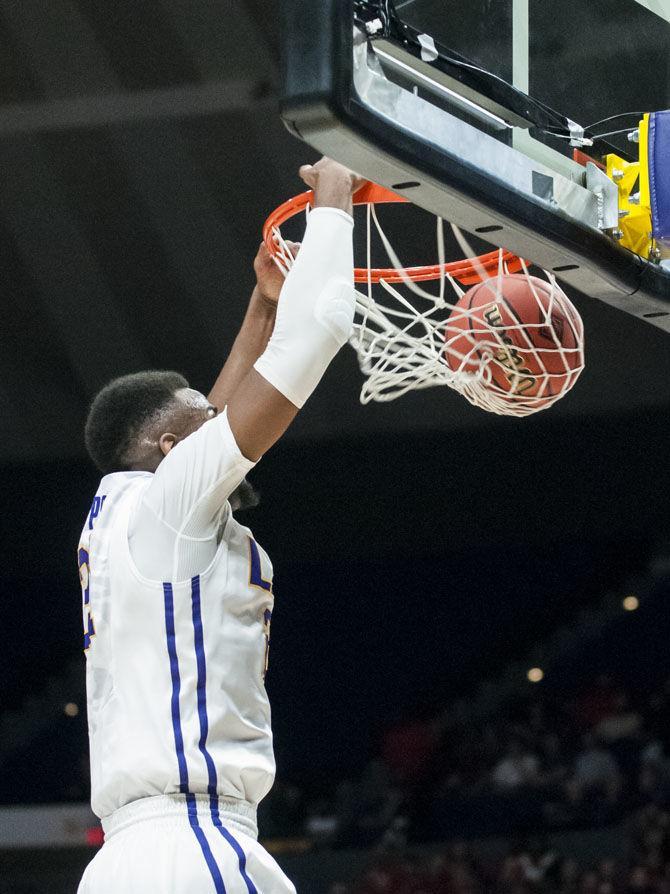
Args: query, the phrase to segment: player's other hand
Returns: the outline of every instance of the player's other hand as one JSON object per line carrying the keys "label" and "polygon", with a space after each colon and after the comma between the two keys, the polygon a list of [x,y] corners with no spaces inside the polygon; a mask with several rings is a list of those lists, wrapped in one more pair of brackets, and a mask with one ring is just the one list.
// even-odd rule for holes
{"label": "player's other hand", "polygon": [[[256,276],[258,290],[265,301],[276,306],[285,279],[284,275],[273,259],[265,244],[261,243],[254,261],[254,269]],[[300,243],[286,242],[294,258],[300,250]]]}
{"label": "player's other hand", "polygon": [[315,190],[326,183],[331,184],[341,184],[349,190],[350,194],[354,193],[367,182],[366,180],[344,166],[325,156],[314,165],[303,165],[299,171],[300,178],[311,188]]}

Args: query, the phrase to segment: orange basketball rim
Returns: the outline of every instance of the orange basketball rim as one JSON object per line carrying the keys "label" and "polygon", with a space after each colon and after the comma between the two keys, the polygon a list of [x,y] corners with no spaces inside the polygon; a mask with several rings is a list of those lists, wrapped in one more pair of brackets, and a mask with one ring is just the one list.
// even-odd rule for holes
{"label": "orange basketball rim", "polygon": [[[403,268],[402,273],[394,267],[380,268],[359,267],[354,269],[354,281],[360,283],[378,283],[382,280],[388,283],[401,283],[408,278],[415,282],[437,280],[447,276],[467,285],[479,283],[485,279],[497,275],[500,263],[500,250],[496,250],[472,259],[464,259],[452,262]],[[310,190],[289,199],[273,211],[266,220],[263,229],[263,241],[273,257],[279,257],[281,248],[277,236],[284,223],[313,205],[314,193]],[[354,194],[353,202],[356,206],[374,204],[409,203],[408,199],[369,181]],[[502,261],[508,273],[514,273],[523,269],[522,261],[514,254],[503,250]]]}

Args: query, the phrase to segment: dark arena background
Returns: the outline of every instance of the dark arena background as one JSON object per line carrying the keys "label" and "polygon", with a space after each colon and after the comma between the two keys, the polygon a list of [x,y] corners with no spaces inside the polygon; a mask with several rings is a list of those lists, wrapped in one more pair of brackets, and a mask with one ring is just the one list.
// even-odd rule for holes
{"label": "dark arena background", "polygon": [[[268,687],[272,703],[278,781],[260,808],[260,838],[303,894],[576,894],[666,894],[670,889],[670,438],[670,355],[666,334],[579,293],[570,293],[585,322],[587,367],[572,393],[554,408],[524,420],[496,417],[471,407],[450,389],[434,388],[385,404],[360,405],[361,376],[354,353],[345,347],[288,434],[251,473],[262,503],[242,516],[274,560],[276,597]],[[76,542],[98,480],[83,447],[83,426],[91,396],[116,375],[149,368],[179,369],[196,389],[208,392],[231,346],[254,284],[252,265],[265,215],[303,187],[296,170],[318,157],[284,130],[278,111],[279,36],[274,5],[258,0],[119,0],[107,4],[94,0],[1,0],[0,7],[0,269],[2,277],[0,355],[2,536],[0,540],[0,894],[71,894],[101,841],[101,828],[89,808],[85,677]],[[429,235],[388,214],[391,240],[417,261],[434,251]],[[572,47],[585,82],[598,90],[597,61],[582,46]]]}

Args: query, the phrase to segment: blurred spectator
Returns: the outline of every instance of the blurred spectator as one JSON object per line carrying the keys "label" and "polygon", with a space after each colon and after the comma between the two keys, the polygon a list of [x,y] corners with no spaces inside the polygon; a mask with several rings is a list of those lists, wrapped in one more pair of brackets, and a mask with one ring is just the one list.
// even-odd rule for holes
{"label": "blurred spectator", "polygon": [[529,848],[522,853],[520,857],[520,861],[523,872],[524,880],[530,884],[534,888],[541,887],[545,882],[549,873],[556,865],[558,858],[556,854],[549,848],[543,846],[539,847]]}
{"label": "blurred spectator", "polygon": [[593,730],[597,737],[607,745],[623,739],[635,739],[640,732],[642,724],[641,715],[631,707],[628,695],[624,692],[618,692],[614,700],[613,710],[603,718],[594,726]]}
{"label": "blurred spectator", "polygon": [[411,863],[406,858],[385,856],[379,859],[364,873],[359,882],[354,884],[351,894],[416,894],[417,873]]}
{"label": "blurred spectator", "polygon": [[395,852],[403,850],[407,844],[407,836],[409,824],[408,818],[404,816],[396,816],[393,820],[381,839],[381,847],[389,852]]}
{"label": "blurred spectator", "polygon": [[625,889],[625,894],[656,894],[657,889],[653,882],[650,872],[645,866],[636,866],[630,872],[627,885]]}
{"label": "blurred spectator", "polygon": [[670,863],[670,815],[661,809],[655,804],[647,804],[634,818],[631,833],[633,852],[639,862],[644,863],[649,854],[660,852],[665,863]]}
{"label": "blurred spectator", "polygon": [[604,859],[599,862],[598,871],[599,882],[598,889],[598,894],[621,894],[622,886],[621,874],[617,862],[612,859]]}
{"label": "blurred spectator", "polygon": [[337,841],[342,847],[357,844],[367,845],[377,843],[391,826],[403,799],[403,794],[401,790],[392,785],[387,768],[383,762],[375,760],[369,763],[359,782],[345,781],[337,787],[335,814],[337,821]]}
{"label": "blurred spectator", "polygon": [[602,747],[591,733],[586,733],[582,739],[582,749],[575,758],[573,775],[571,782],[571,796],[581,800],[587,796],[604,796],[611,801],[615,801],[620,790],[621,784],[619,769],[616,761],[611,752]]}
{"label": "blurred spectator", "polygon": [[581,877],[578,889],[581,894],[598,894],[599,888],[599,881],[598,874],[594,871],[586,871]]}
{"label": "blurred spectator", "polygon": [[328,846],[333,844],[336,840],[339,828],[338,819],[332,805],[326,798],[314,803],[308,807],[304,827],[305,832],[312,840],[316,846]]}
{"label": "blurred spectator", "polygon": [[521,787],[534,785],[538,782],[540,764],[537,756],[526,749],[518,738],[510,739],[506,753],[495,766],[491,775],[492,781],[497,788],[503,791],[507,791]]}
{"label": "blurred spectator", "polygon": [[579,866],[576,860],[570,858],[566,858],[561,862],[558,874],[558,888],[561,894],[576,894],[579,888],[579,876],[580,878]]}
{"label": "blurred spectator", "polygon": [[433,864],[431,871],[428,875],[431,894],[450,891],[460,894],[473,894],[482,890],[481,880],[478,873],[476,863],[465,842],[454,842],[442,858],[442,865]]}
{"label": "blurred spectator", "polygon": [[508,855],[502,862],[496,882],[496,888],[509,894],[523,894],[528,890],[522,858],[522,852],[519,850],[515,850]]}
{"label": "blurred spectator", "polygon": [[665,757],[663,745],[659,740],[653,740],[647,744],[640,756],[640,768],[638,780],[638,790],[644,802],[651,802],[660,806],[670,805],[670,765]]}
{"label": "blurred spectator", "polygon": [[369,843],[378,840],[381,835],[389,826],[396,813],[402,799],[401,792],[392,786],[387,769],[381,761],[371,761],[368,765],[360,782],[357,794],[357,804],[358,808],[357,825],[363,839]]}
{"label": "blurred spectator", "polygon": [[501,890],[507,892],[526,892],[543,890],[549,885],[549,874],[554,870],[558,870],[558,856],[548,848],[542,845],[530,846],[523,845],[515,848],[501,863],[496,886]]}

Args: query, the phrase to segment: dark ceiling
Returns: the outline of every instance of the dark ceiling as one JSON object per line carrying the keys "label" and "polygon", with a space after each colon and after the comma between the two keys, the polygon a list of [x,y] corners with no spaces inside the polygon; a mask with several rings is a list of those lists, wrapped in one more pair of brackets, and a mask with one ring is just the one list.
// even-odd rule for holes
{"label": "dark ceiling", "polygon": [[[105,5],[97,0],[3,0],[0,5],[0,118],[2,326],[0,333],[0,462],[81,456],[81,428],[89,399],[104,382],[116,375],[150,366],[183,370],[194,386],[206,391],[227,354],[252,286],[251,266],[264,217],[275,205],[301,188],[296,168],[314,155],[283,130],[277,111],[277,30],[274,7],[259,0],[159,0],[151,3],[121,0]],[[670,403],[670,358],[666,336],[588,298],[576,296],[587,327],[589,368],[573,393],[553,414],[595,414]],[[360,432],[462,428],[496,422],[443,389],[411,395],[393,404],[362,407],[357,402],[361,376],[348,349],[337,359],[324,384],[292,430],[291,437],[330,437],[347,428]]]}

